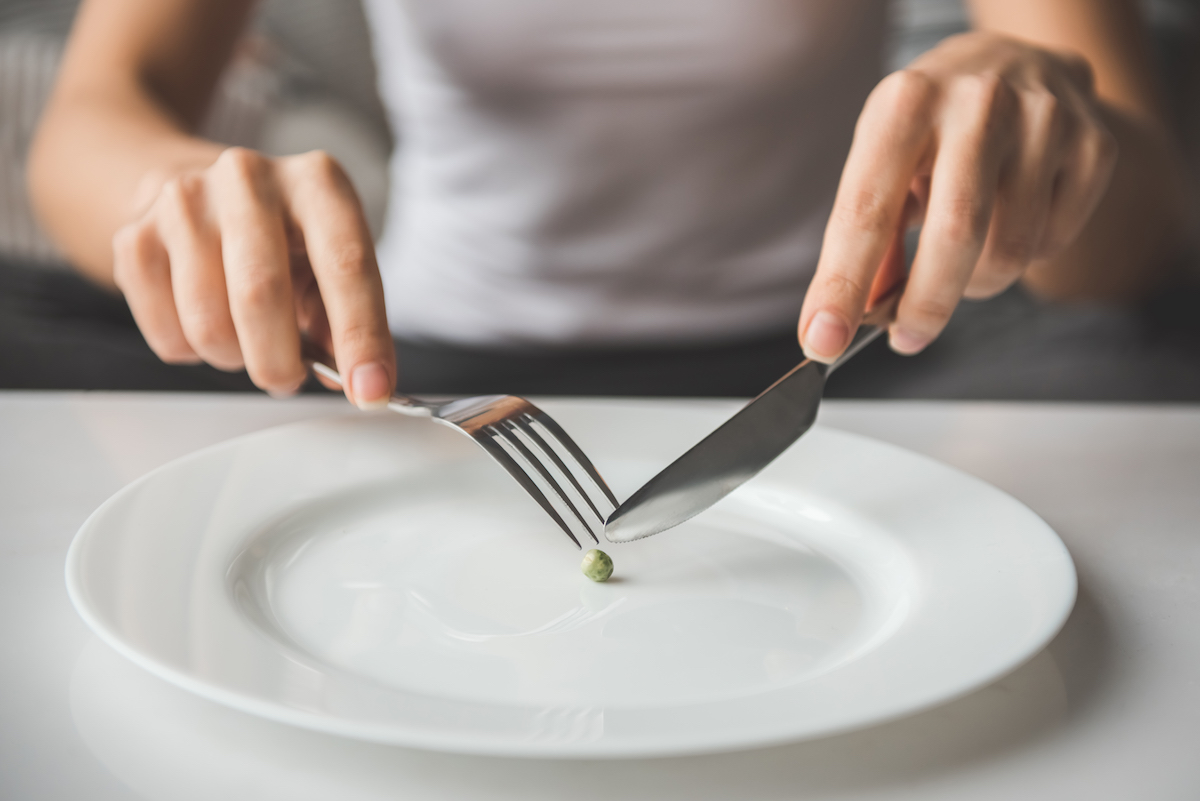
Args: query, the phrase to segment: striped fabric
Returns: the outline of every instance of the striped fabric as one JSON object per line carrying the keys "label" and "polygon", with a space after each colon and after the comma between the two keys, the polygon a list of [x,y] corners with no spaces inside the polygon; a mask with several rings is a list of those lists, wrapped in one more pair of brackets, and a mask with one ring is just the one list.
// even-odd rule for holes
{"label": "striped fabric", "polygon": [[199,130],[202,136],[213,141],[246,147],[257,147],[267,113],[279,94],[281,84],[271,46],[258,35],[251,35],[242,42],[232,62],[221,78],[206,119]]}
{"label": "striped fabric", "polygon": [[42,108],[52,86],[62,48],[61,39],[52,35],[22,32],[0,35],[0,254],[16,257],[26,262],[60,266],[61,260],[55,247],[36,224],[25,194],[25,156]]}
{"label": "striped fabric", "polygon": [[[274,138],[335,151],[346,133],[336,126],[331,129],[340,141],[322,141],[329,133],[294,111],[307,108],[321,109],[335,101],[328,114],[351,117],[351,127],[362,125],[369,141],[389,138],[375,89],[369,42],[359,0],[263,0],[256,21],[222,80],[201,133],[215,141],[255,147],[262,145],[265,127],[273,124]],[[25,194],[25,156],[57,69],[57,64],[79,0],[0,0],[0,256],[53,268],[62,268],[61,256],[36,223]],[[368,147],[369,157],[351,180],[369,184],[374,174],[385,175],[386,153],[377,155]],[[364,192],[381,207],[386,201],[386,188]],[[348,153],[344,157],[352,174],[356,154]]]}
{"label": "striped fabric", "polygon": [[[55,35],[24,30],[10,31],[0,35],[0,256],[53,269],[64,269],[63,260],[55,246],[37,224],[26,195],[26,155],[43,107],[52,88],[63,46],[63,39]],[[249,40],[223,77],[202,132],[207,138],[226,143],[247,146],[257,145],[265,117],[279,90],[278,76],[260,55],[268,51]]]}

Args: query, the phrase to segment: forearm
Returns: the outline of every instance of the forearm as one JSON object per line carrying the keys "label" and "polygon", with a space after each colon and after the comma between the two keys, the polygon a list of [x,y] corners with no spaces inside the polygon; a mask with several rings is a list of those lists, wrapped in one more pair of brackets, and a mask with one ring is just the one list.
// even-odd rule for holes
{"label": "forearm", "polygon": [[222,149],[191,134],[203,117],[220,74],[231,53],[250,8],[251,0],[85,0],[78,14],[57,81],[30,154],[29,187],[33,204],[46,228],[78,267],[98,281],[111,284],[112,236],[118,228],[136,218],[153,197],[156,184],[177,172],[211,164]]}
{"label": "forearm", "polygon": [[302,335],[333,352],[349,397],[365,409],[386,404],[395,380],[395,359],[370,232],[352,185],[336,161],[320,151],[275,159],[242,148],[226,148],[193,135],[249,13],[252,0],[84,0],[31,156],[31,190],[38,212],[75,263],[97,281],[119,288],[149,346],[167,363],[206,362],[226,371],[245,368],[256,385],[281,395],[296,391],[308,374],[300,355]]}
{"label": "forearm", "polygon": [[117,229],[135,219],[155,196],[157,187],[174,174],[213,163],[222,149],[219,145],[191,136],[148,96],[136,87],[108,87],[83,91],[66,87],[56,94],[45,113],[30,156],[29,178],[31,198],[41,221],[75,266],[98,283],[112,285],[112,238]]}

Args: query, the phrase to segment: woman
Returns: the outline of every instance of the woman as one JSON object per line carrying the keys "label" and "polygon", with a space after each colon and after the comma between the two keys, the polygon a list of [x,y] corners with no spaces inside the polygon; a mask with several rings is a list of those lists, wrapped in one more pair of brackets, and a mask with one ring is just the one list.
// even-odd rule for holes
{"label": "woman", "polygon": [[321,152],[277,159],[200,140],[192,134],[252,5],[248,0],[85,0],[31,158],[31,192],[46,225],[85,274],[122,291],[148,343],[164,361],[241,369],[267,391],[286,395],[302,384],[301,330],[330,347],[348,380],[347,396],[364,409],[381,404],[397,380],[391,329],[405,339],[480,349],[585,350],[650,345],[689,347],[769,339],[799,318],[798,339],[809,357],[829,362],[843,351],[870,298],[895,279],[905,227],[923,219],[922,237],[888,338],[894,351],[916,354],[938,335],[961,297],[990,297],[1019,280],[1050,297],[1130,298],[1152,285],[1180,220],[1178,171],[1154,89],[1134,0],[972,0],[975,32],[948,40],[902,71],[879,80],[886,5],[882,0],[615,0],[601,5],[550,0],[370,0],[384,102],[402,141],[393,165],[393,198],[378,261],[353,191],[337,164]]}

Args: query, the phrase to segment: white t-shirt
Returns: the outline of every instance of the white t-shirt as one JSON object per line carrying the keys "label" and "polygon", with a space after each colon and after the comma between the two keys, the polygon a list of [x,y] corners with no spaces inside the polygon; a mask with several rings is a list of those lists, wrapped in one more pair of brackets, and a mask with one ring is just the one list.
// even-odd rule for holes
{"label": "white t-shirt", "polygon": [[886,0],[367,0],[381,88],[399,143],[391,164],[392,196],[379,252],[391,327],[403,337],[479,346],[583,346],[698,343],[749,338],[792,327],[815,262],[833,195],[860,107],[881,74]]}

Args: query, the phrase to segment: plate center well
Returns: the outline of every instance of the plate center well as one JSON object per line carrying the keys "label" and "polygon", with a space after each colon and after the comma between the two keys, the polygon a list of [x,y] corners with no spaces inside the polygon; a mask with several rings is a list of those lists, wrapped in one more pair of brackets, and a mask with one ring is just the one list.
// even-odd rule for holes
{"label": "plate center well", "polygon": [[885,636],[904,606],[912,583],[888,538],[828,512],[818,512],[793,494],[741,492],[701,517],[663,535],[630,544],[601,546],[615,559],[615,579],[602,585],[587,580],[579,570],[580,555],[536,506],[501,473],[455,465],[425,477],[314,501],[260,532],[231,566],[230,578],[243,611],[268,632],[320,662],[397,689],[429,695],[499,704],[661,706],[731,698],[796,683],[851,659]]}

